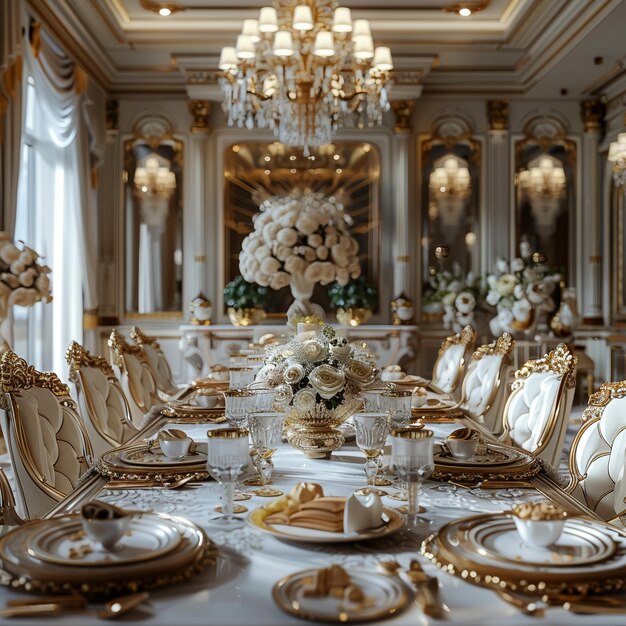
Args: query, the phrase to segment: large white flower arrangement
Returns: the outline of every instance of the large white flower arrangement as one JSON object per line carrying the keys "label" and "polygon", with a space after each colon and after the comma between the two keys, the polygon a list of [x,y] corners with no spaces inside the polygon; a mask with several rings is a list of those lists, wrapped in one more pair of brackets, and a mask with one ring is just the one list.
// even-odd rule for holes
{"label": "large white flower arrangement", "polygon": [[[0,231],[0,298],[2,302],[11,305],[31,306],[41,300],[47,303],[52,300],[49,276],[51,270],[48,266],[37,263],[40,256],[36,251],[20,242],[21,246],[14,243],[5,232]],[[0,310],[0,315],[6,316],[6,310]]]}
{"label": "large white flower arrangement", "polygon": [[486,297],[487,304],[495,307],[496,314],[489,323],[491,331],[496,337],[503,332],[514,332],[525,328],[529,321],[541,311],[549,311],[555,306],[551,296],[555,286],[561,279],[561,274],[540,261],[532,252],[528,242],[521,242],[520,247],[520,255],[509,262],[502,258],[496,262],[496,272],[487,275],[487,285],[489,290]]}
{"label": "large white flower arrangement", "polygon": [[310,298],[315,283],[327,285],[335,281],[343,286],[352,278],[357,278],[361,272],[358,256],[359,244],[349,233],[351,218],[343,211],[343,207],[331,197],[305,190],[296,192],[284,197],[273,197],[261,203],[260,212],[253,217],[254,229],[244,240],[239,258],[240,270],[245,280],[278,290],[290,284],[295,299],[305,300]]}
{"label": "large white flower arrangement", "polygon": [[322,404],[329,410],[335,409],[350,397],[358,396],[362,389],[375,385],[380,377],[380,370],[374,364],[363,357],[359,357],[345,339],[337,337],[333,328],[325,324],[319,336],[297,336],[286,344],[278,346],[269,353],[264,365],[255,378],[255,384],[277,389],[273,403],[285,412],[296,411],[302,413],[314,410],[317,404]]}

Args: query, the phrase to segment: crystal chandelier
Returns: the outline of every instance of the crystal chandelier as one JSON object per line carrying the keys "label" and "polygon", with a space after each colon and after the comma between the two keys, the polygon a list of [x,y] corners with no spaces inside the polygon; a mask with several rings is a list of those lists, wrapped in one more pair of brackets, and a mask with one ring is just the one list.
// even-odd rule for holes
{"label": "crystal chandelier", "polygon": [[219,67],[223,74],[220,82],[225,95],[223,107],[227,114],[229,126],[271,128],[281,143],[303,147],[306,157],[310,148],[330,143],[335,129],[347,126],[374,126],[382,124],[382,114],[389,109],[386,87],[393,66],[390,49],[386,47],[374,48],[369,22],[363,19],[352,20],[350,9],[337,6],[336,0],[274,0],[273,6],[261,8],[258,20],[246,19],[235,46],[222,48]]}
{"label": "crystal chandelier", "polygon": [[617,138],[617,141],[611,143],[609,149],[608,160],[612,163],[614,181],[616,186],[626,186],[626,133],[620,133]]}
{"label": "crystal chandelier", "polygon": [[171,171],[169,167],[161,165],[158,156],[153,154],[146,158],[144,166],[140,166],[136,168],[133,180],[136,187],[141,193],[168,197],[176,187],[175,173]]}
{"label": "crystal chandelier", "polygon": [[434,215],[438,215],[446,229],[454,238],[463,224],[464,206],[471,192],[471,177],[465,160],[459,158],[451,153],[434,162],[434,168],[429,177],[429,183],[430,199],[436,204],[428,210]]}

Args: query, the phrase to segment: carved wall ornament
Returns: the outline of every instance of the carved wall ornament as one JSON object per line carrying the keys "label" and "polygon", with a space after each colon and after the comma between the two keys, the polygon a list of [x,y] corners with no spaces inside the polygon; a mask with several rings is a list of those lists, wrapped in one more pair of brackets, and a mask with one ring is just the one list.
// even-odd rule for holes
{"label": "carved wall ornament", "polygon": [[395,123],[393,129],[393,133],[404,133],[411,132],[412,128],[412,118],[415,106],[415,100],[398,100],[390,102],[395,118]]}
{"label": "carved wall ornament", "polygon": [[603,132],[605,125],[605,112],[606,108],[604,103],[597,99],[589,99],[581,101],[580,111],[584,132]]}
{"label": "carved wall ornament", "polygon": [[173,130],[171,123],[165,116],[157,114],[148,114],[139,117],[133,126],[133,133],[136,139],[142,139],[153,149],[159,146],[164,140],[172,138]]}
{"label": "carved wall ornament", "polygon": [[508,130],[509,118],[509,102],[504,100],[489,100],[487,103],[487,114],[489,130],[496,131],[504,131]]}
{"label": "carved wall ornament", "polygon": [[207,100],[192,100],[188,102],[188,107],[190,112],[194,118],[194,120],[190,128],[192,133],[210,133],[209,118],[211,110],[211,102]]}

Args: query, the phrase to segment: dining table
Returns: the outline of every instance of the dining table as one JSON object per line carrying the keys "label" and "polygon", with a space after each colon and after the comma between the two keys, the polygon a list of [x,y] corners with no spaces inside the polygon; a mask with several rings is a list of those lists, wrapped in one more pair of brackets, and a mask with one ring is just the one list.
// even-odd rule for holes
{"label": "dining table", "polygon": [[[307,622],[282,610],[273,599],[273,587],[284,577],[301,570],[323,568],[338,564],[348,571],[380,571],[380,562],[395,561],[405,568],[416,558],[428,576],[438,577],[441,602],[445,605],[440,619],[424,614],[419,602],[412,599],[404,610],[375,623],[413,626],[439,623],[495,625],[549,624],[554,625],[624,624],[624,615],[578,615],[557,606],[548,606],[542,615],[528,615],[490,589],[475,585],[438,568],[420,554],[421,542],[448,522],[477,514],[507,511],[522,503],[548,499],[575,514],[597,519],[594,514],[566,493],[560,485],[542,471],[519,488],[488,488],[426,479],[421,489],[420,501],[429,524],[422,524],[420,531],[404,528],[379,538],[345,543],[303,543],[287,541],[261,530],[248,522],[248,514],[272,499],[255,495],[242,503],[249,511],[240,515],[243,523],[231,529],[216,524],[216,508],[220,502],[221,486],[213,480],[193,481],[178,489],[156,486],[148,488],[110,487],[104,476],[92,473],[45,517],[52,518],[79,510],[82,504],[94,498],[126,509],[152,511],[188,519],[197,524],[219,548],[216,564],[186,581],[152,590],[148,601],[119,620],[124,622],[153,626],[231,625],[280,626]],[[287,493],[299,482],[315,482],[321,484],[326,495],[347,496],[365,484],[364,455],[349,439],[341,449],[333,453],[329,459],[311,459],[285,442],[274,454],[273,487]],[[2,623],[17,622],[26,625],[57,624],[83,626],[103,623],[96,615],[97,603],[84,608],[66,611],[61,616],[0,619]],[[183,430],[197,442],[207,441],[207,431],[220,425],[178,423],[175,427]],[[148,439],[168,424],[168,417],[160,415],[147,425],[135,439]],[[462,422],[427,423],[439,443]],[[0,591],[0,609],[8,600],[32,597],[26,592],[1,586]],[[383,495],[383,505],[395,508],[403,503]],[[243,486],[243,491],[252,492],[254,488]],[[394,486],[386,488],[390,493],[396,490]],[[383,457],[383,469],[389,457]]]}

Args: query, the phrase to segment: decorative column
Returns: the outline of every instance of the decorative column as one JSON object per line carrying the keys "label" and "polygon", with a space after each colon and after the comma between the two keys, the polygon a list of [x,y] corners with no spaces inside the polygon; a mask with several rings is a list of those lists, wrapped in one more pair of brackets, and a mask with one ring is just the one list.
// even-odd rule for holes
{"label": "decorative column", "polygon": [[602,228],[601,191],[599,145],[603,133],[605,107],[601,101],[594,99],[581,101],[580,113],[583,125],[581,182],[582,186],[582,202],[578,210],[579,218],[576,222],[579,226],[578,244],[579,248],[578,285],[578,301],[580,311],[584,324],[603,325],[604,319],[602,285]]}
{"label": "decorative column", "polygon": [[184,280],[183,296],[185,316],[188,315],[187,304],[200,293],[207,290],[207,248],[205,236],[206,229],[207,201],[206,167],[207,139],[211,131],[209,120],[211,109],[211,102],[207,100],[192,100],[188,102],[188,107],[193,119],[191,127],[189,162],[186,169],[188,176],[187,190],[191,190],[186,197],[195,199],[195,203],[185,203],[189,210],[186,216],[188,225],[186,229],[187,237],[193,256],[187,255],[184,270],[188,273],[189,279]]}
{"label": "decorative column", "polygon": [[513,238],[511,230],[511,199],[510,190],[512,182],[510,162],[509,139],[509,102],[502,100],[489,100],[486,106],[488,124],[486,158],[486,177],[483,191],[485,211],[482,220],[482,231],[481,260],[483,271],[488,272],[493,270],[497,258],[501,256],[510,257],[509,243]]}
{"label": "decorative column", "polygon": [[395,118],[395,124],[393,128],[394,135],[392,143],[393,157],[393,191],[394,213],[393,264],[394,268],[393,283],[393,299],[402,293],[414,300],[411,287],[412,283],[411,271],[417,259],[410,249],[415,250],[415,245],[411,247],[410,235],[411,231],[409,223],[410,207],[411,156],[412,120],[415,104],[415,100],[400,100],[390,102]]}

